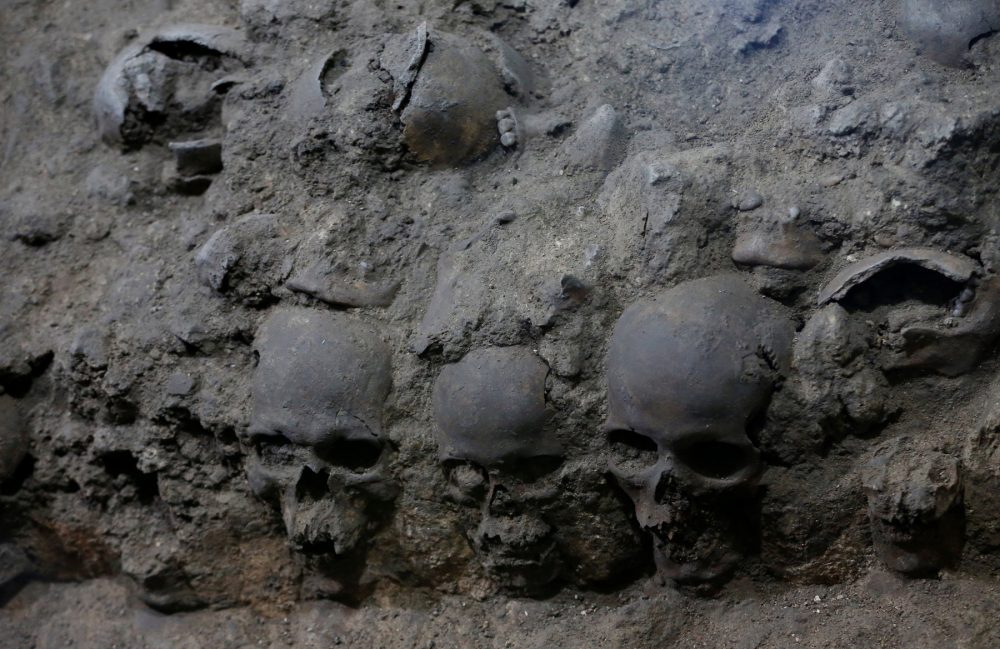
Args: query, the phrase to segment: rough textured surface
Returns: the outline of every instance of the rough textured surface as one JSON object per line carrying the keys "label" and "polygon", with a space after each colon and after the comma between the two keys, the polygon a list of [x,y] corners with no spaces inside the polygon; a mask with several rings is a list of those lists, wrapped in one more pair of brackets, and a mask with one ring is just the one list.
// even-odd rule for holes
{"label": "rough textured surface", "polygon": [[[76,3],[9,0],[0,12],[0,646],[9,647],[652,647],[997,647],[1000,594],[1000,397],[996,340],[1000,332],[1000,49],[995,2],[736,0],[705,2],[554,0],[109,1]],[[659,299],[674,300],[662,313],[713,312],[690,347],[662,345],[616,369],[615,323]],[[713,406],[705,431],[682,435],[683,406],[654,417],[654,427],[610,419],[615,385],[632,372],[647,378],[651,401]],[[651,458],[661,479],[637,508],[623,468]],[[794,330],[793,337],[743,336],[765,317],[755,303]],[[471,444],[472,453],[442,453],[442,424]],[[718,569],[675,571],[661,559],[669,553],[683,564],[705,557]],[[695,367],[706,373],[688,394],[670,371]],[[651,319],[649,338],[665,337],[683,318]],[[518,433],[515,454],[480,442]],[[726,357],[735,342],[744,352],[735,384]],[[740,289],[691,293],[722,276]],[[701,470],[701,479],[675,479],[683,461]],[[826,305],[816,300],[830,286],[846,289]],[[445,402],[452,424],[434,413]]]}

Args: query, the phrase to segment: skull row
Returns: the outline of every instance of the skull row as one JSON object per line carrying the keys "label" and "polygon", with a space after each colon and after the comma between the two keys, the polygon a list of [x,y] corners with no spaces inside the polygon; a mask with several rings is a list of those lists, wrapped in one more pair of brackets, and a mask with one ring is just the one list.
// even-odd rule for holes
{"label": "skull row", "polygon": [[[638,524],[653,536],[658,567],[679,582],[709,582],[727,574],[742,554],[742,529],[762,463],[748,430],[766,408],[773,387],[788,366],[793,326],[780,306],[759,295],[736,276],[720,276],[686,283],[626,310],[612,334],[608,358],[609,410],[605,427],[612,450],[611,474],[634,503]],[[391,388],[391,361],[387,346],[373,329],[343,314],[295,308],[277,310],[264,322],[254,344],[259,360],[254,376],[252,417],[246,438],[250,451],[246,472],[255,494],[278,507],[293,545],[307,553],[343,556],[363,550],[367,538],[381,523],[399,488],[387,471],[389,446],[382,428],[383,407]],[[587,474],[587,463],[569,457],[557,434],[547,393],[548,366],[527,347],[477,349],[441,370],[431,397],[447,499],[471,512],[465,534],[487,572],[513,590],[536,590],[554,581],[568,565],[580,560],[567,536],[587,536],[567,518],[564,487],[601,479]]]}

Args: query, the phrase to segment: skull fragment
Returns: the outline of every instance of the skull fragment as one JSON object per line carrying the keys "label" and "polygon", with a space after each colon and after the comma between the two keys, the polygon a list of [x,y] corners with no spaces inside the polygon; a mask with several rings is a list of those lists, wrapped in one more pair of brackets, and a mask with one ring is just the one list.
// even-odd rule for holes
{"label": "skull fragment", "polygon": [[246,46],[239,33],[227,28],[204,25],[179,25],[160,30],[122,50],[107,67],[96,89],[93,104],[100,135],[106,143],[129,149],[139,148],[147,143],[209,131],[218,126],[222,94],[231,86],[224,81],[226,76],[243,68]]}
{"label": "skull fragment", "polygon": [[251,448],[247,464],[248,479],[255,494],[279,506],[292,546],[306,553],[342,556],[364,547],[367,536],[376,529],[396,496],[397,486],[387,475],[387,445],[382,429],[382,410],[391,386],[391,358],[385,343],[366,325],[343,315],[298,308],[275,310],[262,325],[254,344],[260,359],[253,378],[251,421],[247,439]]}
{"label": "skull fragment", "polygon": [[213,176],[222,170],[222,105],[225,94],[235,83],[233,75],[244,69],[247,47],[240,33],[228,28],[205,25],[177,25],[159,30],[122,50],[107,67],[95,91],[93,107],[100,135],[107,144],[127,150],[138,149],[149,143],[166,144],[173,155],[173,162],[165,168],[164,179],[176,191],[188,194],[201,194],[209,187]]}
{"label": "skull fragment", "polygon": [[487,571],[503,585],[516,590],[538,589],[555,579],[560,569],[554,529],[547,516],[557,504],[556,472],[563,463],[563,450],[546,424],[550,417],[545,398],[545,385],[548,369],[544,362],[524,347],[486,348],[468,353],[461,361],[444,368],[434,386],[433,403],[441,461],[448,483],[449,499],[479,510],[479,523],[472,523],[466,534]]}
{"label": "skull fragment", "polygon": [[677,583],[715,583],[728,575],[747,551],[752,536],[754,495],[761,468],[760,454],[747,432],[764,415],[777,380],[788,371],[794,327],[779,305],[759,295],[735,275],[722,275],[686,282],[627,309],[615,326],[608,353],[608,417],[604,428],[612,451],[610,472],[634,504],[638,525],[651,534],[659,573]]}

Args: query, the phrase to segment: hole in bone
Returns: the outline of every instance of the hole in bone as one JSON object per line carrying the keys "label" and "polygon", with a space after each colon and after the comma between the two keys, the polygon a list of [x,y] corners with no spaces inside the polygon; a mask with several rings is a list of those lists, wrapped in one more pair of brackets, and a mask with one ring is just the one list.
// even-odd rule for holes
{"label": "hole in bone", "polygon": [[606,435],[610,446],[612,462],[620,469],[627,472],[634,473],[644,470],[657,462],[658,458],[658,446],[650,437],[628,430],[620,429],[611,431]]}
{"label": "hole in bone", "polygon": [[887,268],[852,289],[840,302],[843,307],[849,311],[871,312],[886,306],[898,306],[904,304],[920,304],[945,307],[961,293],[963,285],[946,277],[940,273],[914,264],[901,264]]}
{"label": "hole in bone", "polygon": [[188,40],[178,39],[176,40],[158,40],[149,44],[148,48],[175,60],[184,61],[196,61],[202,59],[217,59],[221,57],[221,53],[213,48]]}
{"label": "hole in bone", "polygon": [[556,471],[563,464],[563,458],[551,455],[540,455],[531,457],[518,458],[505,465],[503,471],[504,475],[514,478],[514,480],[523,484],[531,484]]}
{"label": "hole in bone", "polygon": [[746,448],[733,444],[710,440],[696,442],[675,451],[675,456],[689,468],[701,475],[712,478],[727,478],[737,473],[746,467],[749,463],[750,458]]}
{"label": "hole in bone", "polygon": [[265,461],[282,462],[294,458],[291,441],[282,434],[274,432],[251,432],[250,441],[259,458]]}
{"label": "hole in bone", "polygon": [[375,441],[369,440],[333,439],[314,446],[314,451],[317,457],[331,465],[345,468],[355,471],[361,471],[373,467],[380,459],[382,452],[382,445]]}
{"label": "hole in bone", "polygon": [[296,486],[296,500],[300,502],[314,502],[323,500],[329,495],[328,478],[328,472],[325,470],[315,472],[308,467],[303,467]]}

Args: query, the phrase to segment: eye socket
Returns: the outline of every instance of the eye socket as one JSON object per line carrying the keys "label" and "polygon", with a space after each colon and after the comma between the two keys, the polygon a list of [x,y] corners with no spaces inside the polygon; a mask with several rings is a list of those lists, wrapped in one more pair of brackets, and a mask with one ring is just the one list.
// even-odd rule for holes
{"label": "eye socket", "polygon": [[474,504],[481,501],[485,497],[488,484],[488,475],[484,468],[473,462],[461,460],[452,460],[444,463],[444,472],[449,485],[449,495],[452,500],[464,504]]}
{"label": "eye socket", "polygon": [[357,472],[362,472],[375,466],[383,454],[383,445],[374,440],[358,439],[333,439],[316,446],[313,449],[317,457],[330,465],[345,468]]}
{"label": "eye socket", "polygon": [[702,441],[677,449],[675,456],[690,469],[704,476],[719,479],[728,478],[746,468],[751,463],[751,455],[746,447],[724,442],[714,441]]}
{"label": "eye socket", "polygon": [[270,460],[280,462],[292,456],[292,444],[290,440],[282,434],[268,431],[270,432],[252,432],[250,435],[250,443],[257,455],[263,460]]}
{"label": "eye socket", "polygon": [[648,437],[634,431],[623,429],[616,429],[607,433],[607,438],[611,453],[611,459],[614,465],[621,470],[630,473],[638,473],[652,466],[657,462],[659,455],[659,450],[655,441]]}
{"label": "eye socket", "polygon": [[563,463],[563,457],[548,455],[515,459],[504,466],[504,472],[524,484],[531,484],[556,471]]}

